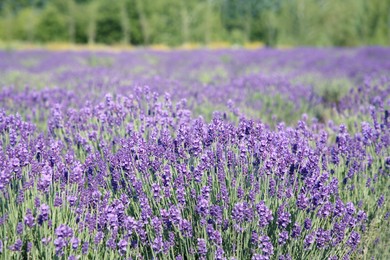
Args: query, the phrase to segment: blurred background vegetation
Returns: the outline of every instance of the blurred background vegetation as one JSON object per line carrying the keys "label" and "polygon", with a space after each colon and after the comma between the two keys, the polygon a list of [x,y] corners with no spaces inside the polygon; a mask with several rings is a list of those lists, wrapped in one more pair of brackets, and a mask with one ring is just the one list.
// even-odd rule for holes
{"label": "blurred background vegetation", "polygon": [[212,42],[225,42],[231,44],[244,44],[250,42],[261,42],[269,46],[295,46],[299,45],[334,46],[390,45],[390,1],[386,0],[191,0],[22,0],[0,0],[0,41],[7,42],[47,43],[56,42],[76,44],[141,45],[151,45],[162,44],[172,46],[179,46],[187,43],[208,44]]}

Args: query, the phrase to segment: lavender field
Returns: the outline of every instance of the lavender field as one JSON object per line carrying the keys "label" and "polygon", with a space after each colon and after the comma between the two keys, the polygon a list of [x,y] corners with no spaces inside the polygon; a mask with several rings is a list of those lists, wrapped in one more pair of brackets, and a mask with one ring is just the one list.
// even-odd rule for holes
{"label": "lavender field", "polygon": [[367,47],[363,48],[300,48],[294,49],[157,51],[101,52],[0,51],[0,224],[0,259],[312,259],[389,259],[390,229],[390,48]]}

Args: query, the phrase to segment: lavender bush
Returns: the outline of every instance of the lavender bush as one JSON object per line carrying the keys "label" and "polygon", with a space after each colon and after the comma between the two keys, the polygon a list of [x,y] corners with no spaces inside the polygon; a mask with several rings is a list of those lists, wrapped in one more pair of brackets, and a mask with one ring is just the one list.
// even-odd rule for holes
{"label": "lavender bush", "polygon": [[390,49],[365,48],[361,49],[296,49],[292,50],[159,52],[141,51],[122,53],[53,53],[45,51],[16,52],[1,52],[0,132],[2,152],[0,156],[0,257],[5,259],[337,259],[385,257],[389,233],[390,120],[389,116],[390,94]]}

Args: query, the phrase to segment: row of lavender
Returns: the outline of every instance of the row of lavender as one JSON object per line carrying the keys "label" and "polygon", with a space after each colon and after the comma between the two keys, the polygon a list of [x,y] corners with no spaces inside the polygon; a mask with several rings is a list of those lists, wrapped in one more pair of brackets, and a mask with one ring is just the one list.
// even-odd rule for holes
{"label": "row of lavender", "polygon": [[[211,122],[193,116],[188,100],[180,98],[203,84],[180,77],[172,96],[158,94],[165,86],[156,84],[149,87],[133,87],[138,78],[125,85],[128,67],[85,68],[85,78],[95,74],[104,83],[92,85],[77,83],[76,70],[52,71],[76,56],[43,52],[33,55],[64,58],[43,70],[54,75],[51,81],[60,87],[40,89],[33,86],[23,90],[16,86],[3,89],[0,100],[3,108],[0,118],[0,127],[2,151],[0,163],[1,259],[39,258],[148,259],[234,259],[345,259],[370,255],[369,248],[378,242],[375,233],[389,225],[389,176],[390,172],[389,97],[390,80],[386,76],[386,59],[374,56],[372,65],[356,69],[349,77],[357,82],[372,74],[370,81],[360,82],[363,88],[353,90],[354,94],[345,97],[346,106],[342,113],[354,113],[355,123],[345,118],[345,125],[326,124],[304,117],[291,126],[280,123],[274,128],[238,113],[236,107],[231,106],[231,111],[214,112]],[[254,54],[261,56],[265,53],[228,52],[240,64]],[[332,57],[323,62],[333,64],[337,55],[356,55],[349,50],[327,50]],[[232,99],[236,98],[224,82],[214,78],[212,83]],[[13,55],[15,63],[23,61],[23,54],[1,54]],[[186,53],[196,64],[199,54]],[[295,86],[289,74],[285,79],[291,88]],[[262,86],[253,83],[250,88],[265,91]],[[310,50],[314,57],[322,55],[320,50]],[[173,69],[167,64],[159,64],[158,68]],[[154,71],[160,76],[174,75],[160,71]],[[278,52],[266,57],[277,60],[274,55],[284,56]],[[173,68],[181,68],[179,60],[172,64]],[[294,50],[291,55],[299,56],[302,50]],[[237,125],[229,119],[239,116]],[[212,95],[206,91],[204,95],[215,101]],[[137,57],[138,54],[125,54],[124,57]],[[203,66],[187,70],[198,72]],[[59,75],[74,75],[60,80]],[[252,63],[259,64],[254,56]]]}
{"label": "row of lavender", "polygon": [[[0,52],[0,81],[3,87],[2,96],[11,95],[10,99],[18,103],[28,103],[28,107],[50,103],[49,99],[54,99],[56,103],[60,102],[65,106],[71,105],[78,108],[84,106],[86,100],[96,103],[100,102],[106,93],[127,95],[134,91],[134,86],[149,86],[151,90],[162,94],[167,92],[173,95],[174,100],[187,99],[191,110],[195,111],[199,104],[205,105],[216,104],[228,107],[232,104],[241,109],[242,114],[249,114],[253,117],[264,119],[269,115],[283,121],[293,118],[292,123],[296,122],[302,113],[307,112],[318,117],[312,110],[336,107],[338,112],[348,109],[360,110],[360,103],[355,100],[349,100],[359,91],[363,91],[365,96],[370,96],[371,100],[377,95],[381,96],[390,94],[387,88],[377,89],[386,82],[390,68],[390,49],[373,47],[358,49],[307,49],[281,50],[265,49],[260,51],[232,50],[206,51],[208,50],[164,52],[141,51],[117,53],[98,53],[84,52],[52,53],[44,51],[14,52]],[[279,97],[297,113],[291,113],[281,116],[284,111],[276,108],[275,96]],[[23,91],[27,85],[27,92]]]}

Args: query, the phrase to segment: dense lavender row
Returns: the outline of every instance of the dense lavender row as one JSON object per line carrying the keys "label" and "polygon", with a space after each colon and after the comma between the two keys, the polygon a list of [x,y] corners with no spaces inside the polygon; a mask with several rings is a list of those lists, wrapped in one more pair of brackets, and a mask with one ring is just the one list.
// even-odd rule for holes
{"label": "dense lavender row", "polygon": [[[334,50],[298,50],[284,50],[151,53],[141,52],[118,54],[58,53],[41,52],[1,53],[2,81],[16,84],[5,86],[0,93],[0,139],[3,150],[0,154],[0,240],[0,258],[5,259],[178,259],[344,259],[374,256],[372,248],[386,245],[389,232],[390,119],[388,110],[390,98],[388,49]],[[278,113],[275,104],[283,108],[293,102],[293,113],[308,112],[297,121],[290,124],[279,122],[274,127],[262,121],[263,114],[252,116],[251,111],[258,109],[258,100],[251,103],[238,90],[249,95],[254,92],[267,95],[272,91],[282,97],[269,107],[269,113]],[[302,80],[306,76],[315,79],[347,79],[351,86],[346,95],[326,104],[317,88],[322,82]],[[209,101],[217,107],[228,100],[227,109],[213,112],[209,122],[193,113]],[[311,118],[310,109],[317,104],[330,109],[337,120],[327,121]],[[32,80],[26,88],[13,78],[15,71]],[[47,86],[43,88],[31,72],[41,76]],[[214,74],[218,67],[223,68],[220,76]],[[271,95],[264,103],[277,99]],[[22,65],[28,59],[30,66]],[[380,229],[385,236],[377,235]],[[255,67],[266,72],[254,71]]]}
{"label": "dense lavender row", "polygon": [[[375,81],[387,81],[390,68],[390,50],[382,48],[342,49],[303,49],[281,50],[265,49],[260,51],[232,50],[209,51],[205,50],[191,51],[161,52],[143,51],[116,53],[64,52],[54,53],[42,51],[18,52],[0,52],[0,83],[4,86],[2,96],[7,95],[15,96],[15,88],[19,89],[20,96],[16,103],[24,102],[30,107],[34,100],[27,100],[32,96],[39,100],[51,99],[55,95],[55,103],[64,102],[77,108],[84,106],[86,99],[95,104],[101,101],[106,93],[127,95],[134,90],[134,86],[149,86],[151,90],[163,94],[168,91],[176,101],[184,98],[188,99],[190,109],[198,114],[206,114],[208,109],[200,108],[199,104],[211,110],[226,108],[233,104],[243,114],[271,121],[272,117],[295,124],[302,113],[308,112],[325,122],[335,116],[329,108],[336,107],[339,111],[352,108],[356,110],[360,109],[360,104],[349,100],[348,90],[354,92],[360,89],[373,96],[380,94]],[[282,99],[284,106],[288,106],[290,113],[278,105]],[[30,92],[20,93],[28,85]],[[388,89],[384,89],[384,94],[388,96]],[[68,99],[62,99],[62,95],[67,95]],[[216,103],[221,107],[213,107]]]}

